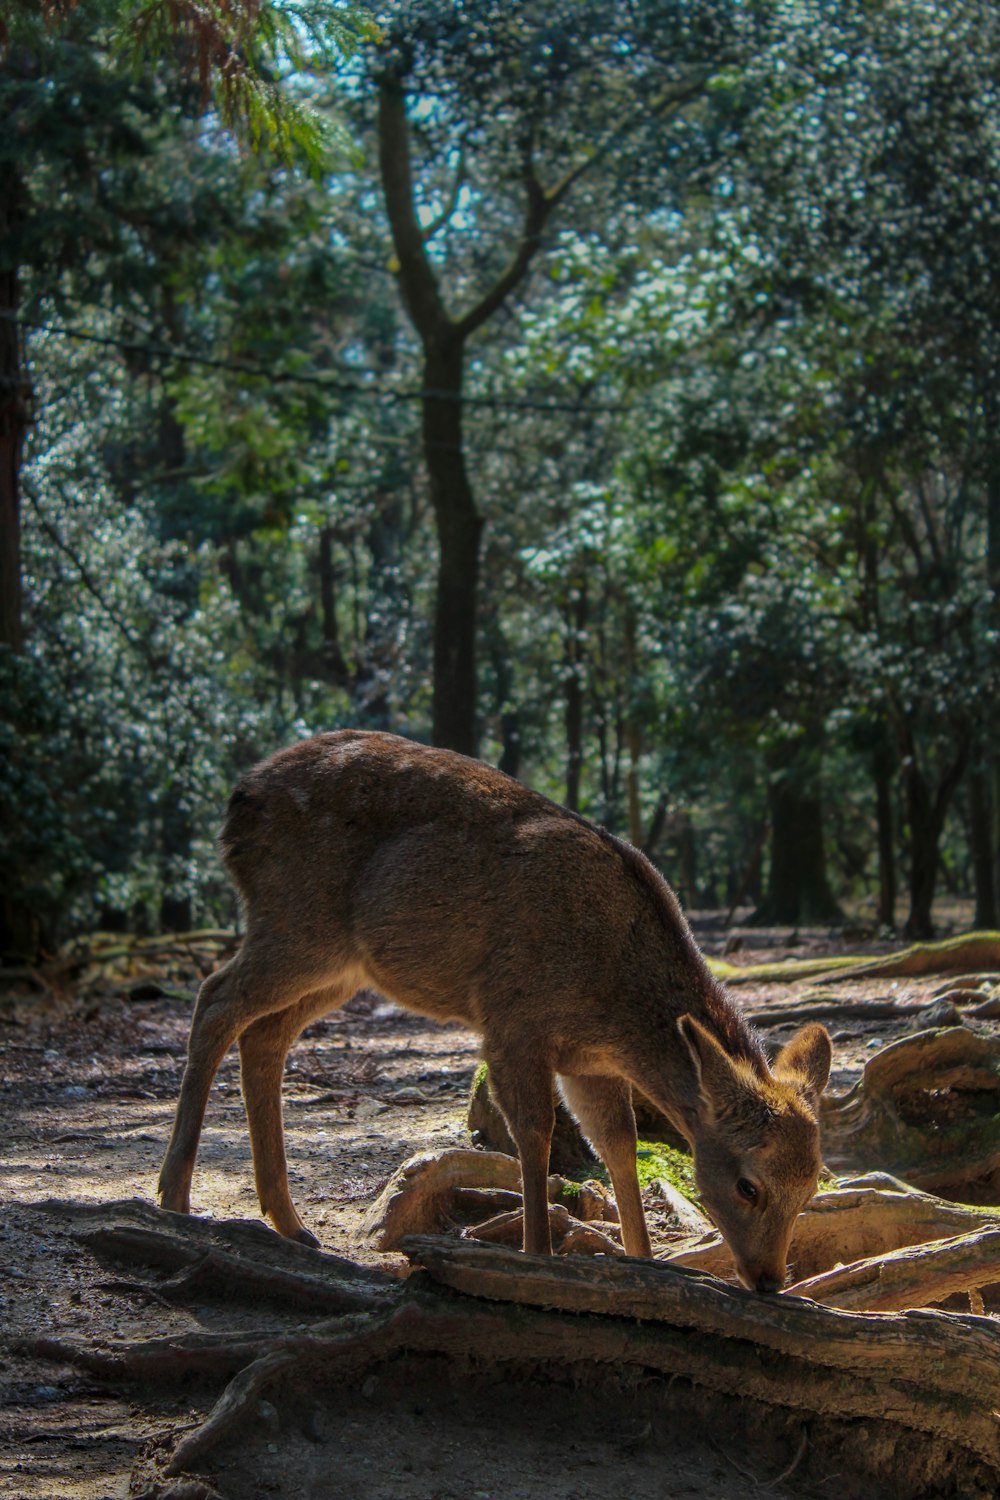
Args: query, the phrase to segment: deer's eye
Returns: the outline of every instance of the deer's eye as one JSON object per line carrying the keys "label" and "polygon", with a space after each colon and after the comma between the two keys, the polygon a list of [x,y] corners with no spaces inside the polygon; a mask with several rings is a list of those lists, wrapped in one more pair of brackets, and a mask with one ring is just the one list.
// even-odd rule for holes
{"label": "deer's eye", "polygon": [[746,1178],[740,1178],[737,1183],[737,1191],[748,1203],[753,1204],[757,1201],[758,1195],[758,1191],[755,1185]]}

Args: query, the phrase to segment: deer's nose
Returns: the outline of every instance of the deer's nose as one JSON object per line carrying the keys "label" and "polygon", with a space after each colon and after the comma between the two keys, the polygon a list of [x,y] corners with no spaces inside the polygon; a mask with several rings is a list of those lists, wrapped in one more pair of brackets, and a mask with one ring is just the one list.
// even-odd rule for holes
{"label": "deer's nose", "polygon": [[770,1294],[780,1291],[783,1284],[783,1281],[767,1273],[761,1273],[757,1278],[755,1284],[755,1290],[761,1294]]}

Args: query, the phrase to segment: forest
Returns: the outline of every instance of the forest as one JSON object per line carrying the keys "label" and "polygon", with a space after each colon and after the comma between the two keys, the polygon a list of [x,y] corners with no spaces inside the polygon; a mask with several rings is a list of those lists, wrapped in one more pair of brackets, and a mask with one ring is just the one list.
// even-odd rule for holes
{"label": "forest", "polygon": [[931,938],[943,902],[962,901],[976,926],[998,926],[1000,462],[998,14],[987,2],[600,0],[402,0],[371,11],[329,0],[193,7],[124,0],[15,0],[3,21],[0,91],[0,644],[2,952],[32,958],[88,932],[233,926],[237,910],[213,843],[234,778],[262,755],[322,728],[384,728],[482,757],[643,847],[693,909],[751,908],[759,923],[840,925]]}

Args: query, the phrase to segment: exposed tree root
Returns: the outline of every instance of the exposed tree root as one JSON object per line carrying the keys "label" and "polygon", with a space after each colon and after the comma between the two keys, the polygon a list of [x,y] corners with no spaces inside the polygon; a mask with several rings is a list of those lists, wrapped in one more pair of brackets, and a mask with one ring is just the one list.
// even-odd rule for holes
{"label": "exposed tree root", "polygon": [[990,1227],[952,1238],[936,1240],[842,1266],[795,1284],[789,1291],[831,1306],[847,1309],[894,1311],[936,1303],[956,1292],[980,1292],[981,1287],[1000,1281],[1000,1227]]}
{"label": "exposed tree root", "polygon": [[[365,1217],[363,1228],[381,1251],[396,1250],[409,1234],[434,1233],[520,1208],[520,1169],[516,1159],[504,1153],[454,1149],[437,1154],[423,1153],[407,1161],[395,1174]],[[578,1185],[554,1173],[548,1178],[549,1199],[573,1210],[575,1220],[617,1221],[617,1211],[607,1192],[597,1182]],[[558,1231],[570,1227],[557,1216],[553,1227]]]}
{"label": "exposed tree root", "polygon": [[[874,1260],[927,1243],[988,1229],[1000,1229],[1000,1212],[960,1205],[917,1190],[885,1174],[874,1174],[842,1182],[835,1190],[818,1193],[797,1221],[789,1256],[798,1285],[831,1271],[834,1266],[866,1259]],[[725,1277],[733,1275],[731,1255],[720,1236],[712,1235],[670,1250],[664,1258],[671,1262]]]}
{"label": "exposed tree root", "polygon": [[[752,1013],[753,1024],[762,1027],[801,1025],[811,1022],[858,1020],[870,1022],[907,1020],[924,1027],[961,1024],[962,1016],[958,1008],[963,992],[954,992],[945,997],[918,1002],[899,1001],[891,999],[851,1000],[835,993],[828,995],[814,995],[795,1001],[780,1002],[767,1009],[755,1008]],[[983,1002],[984,994],[978,991],[973,998]]]}
{"label": "exposed tree root", "polygon": [[[554,1203],[549,1206],[550,1231],[554,1253],[623,1254],[621,1244],[606,1231],[574,1218],[562,1204]],[[519,1208],[513,1211],[502,1213],[484,1222],[468,1226],[463,1232],[463,1238],[519,1248],[523,1240],[523,1213]]]}
{"label": "exposed tree root", "polygon": [[[595,1323],[571,1324],[574,1355],[563,1349],[562,1358],[615,1359],[688,1374],[715,1389],[735,1389],[759,1399],[841,1415],[861,1414],[865,1397],[876,1402],[866,1414],[881,1413],[916,1429],[954,1438],[996,1466],[1000,1465],[1000,1424],[992,1409],[1000,1330],[990,1321],[936,1313],[860,1314],[841,1312],[788,1296],[764,1298],[697,1276],[664,1274],[665,1268],[641,1261],[608,1259],[586,1262],[521,1255],[498,1247],[463,1247],[441,1238],[413,1240],[405,1249],[439,1282],[471,1296],[518,1304],[523,1337],[536,1328],[526,1316],[528,1307],[601,1315]],[[666,1331],[671,1350],[669,1365],[658,1358],[657,1336]],[[702,1336],[692,1341],[681,1355],[678,1329]],[[831,1370],[850,1374],[850,1381],[830,1377]]]}
{"label": "exposed tree root", "polygon": [[994,972],[1000,970],[1000,932],[982,931],[938,942],[916,944],[895,953],[876,958],[846,955],[828,956],[812,959],[790,959],[768,964],[734,965],[715,959],[709,960],[712,970],[728,984],[792,982],[811,977],[822,977],[829,982],[878,977],[924,977],[937,974],[966,974],[974,970]]}
{"label": "exposed tree root", "polygon": [[[1000,1473],[1000,1424],[994,1412],[996,1371],[1000,1362],[1000,1328],[990,1319],[937,1313],[862,1313],[839,1310],[794,1296],[760,1297],[680,1267],[609,1256],[595,1258],[526,1256],[501,1246],[468,1244],[444,1237],[415,1237],[404,1248],[427,1273],[402,1282],[303,1247],[293,1247],[303,1295],[321,1285],[357,1296],[367,1283],[369,1307],[291,1328],[261,1326],[238,1332],[190,1333],[96,1347],[53,1338],[32,1341],[32,1351],[112,1379],[183,1383],[195,1376],[229,1382],[204,1422],[180,1435],[160,1474],[176,1477],[203,1463],[216,1445],[254,1413],[263,1391],[288,1382],[343,1382],[386,1360],[409,1354],[438,1354],[489,1370],[512,1366],[637,1368],[687,1378],[708,1390],[747,1397],[791,1410],[845,1418],[880,1418],[958,1445]],[[266,1249],[259,1234],[246,1235],[246,1226],[210,1225],[129,1203],[76,1212],[80,1235],[121,1257],[161,1265],[180,1256],[187,1236],[189,1264],[205,1255],[206,1229],[230,1253],[232,1276],[238,1279]],[[258,1311],[265,1283],[246,1276],[242,1290]],[[975,1254],[994,1247],[1000,1228],[992,1224],[979,1239]],[[900,1192],[898,1196],[925,1213],[927,1195]],[[287,1306],[288,1279],[272,1283],[276,1301]],[[949,1274],[968,1281],[968,1234],[965,1272],[953,1255]]]}
{"label": "exposed tree root", "polygon": [[164,1211],[142,1200],[135,1199],[99,1206],[47,1200],[39,1208],[75,1222],[74,1236],[100,1253],[176,1272],[174,1276],[155,1284],[158,1296],[181,1301],[196,1291],[244,1301],[266,1301],[332,1313],[372,1307],[396,1282],[390,1274],[330,1254],[312,1260],[306,1247],[282,1238],[258,1221],[216,1221]]}
{"label": "exposed tree root", "polygon": [[834,1172],[881,1169],[916,1185],[967,1201],[996,1202],[1000,1199],[1000,1042],[960,1026],[922,1032],[888,1045],[872,1057],[855,1087],[844,1098],[824,1098],[821,1118],[824,1160]]}

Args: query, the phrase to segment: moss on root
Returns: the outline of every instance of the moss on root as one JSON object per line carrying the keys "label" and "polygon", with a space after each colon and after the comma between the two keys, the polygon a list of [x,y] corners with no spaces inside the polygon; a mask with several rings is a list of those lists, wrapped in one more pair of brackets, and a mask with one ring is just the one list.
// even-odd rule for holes
{"label": "moss on root", "polygon": [[639,1140],[637,1152],[637,1169],[640,1185],[643,1189],[659,1179],[665,1179],[681,1193],[696,1203],[699,1197],[694,1176],[693,1160],[691,1156],[662,1142]]}

